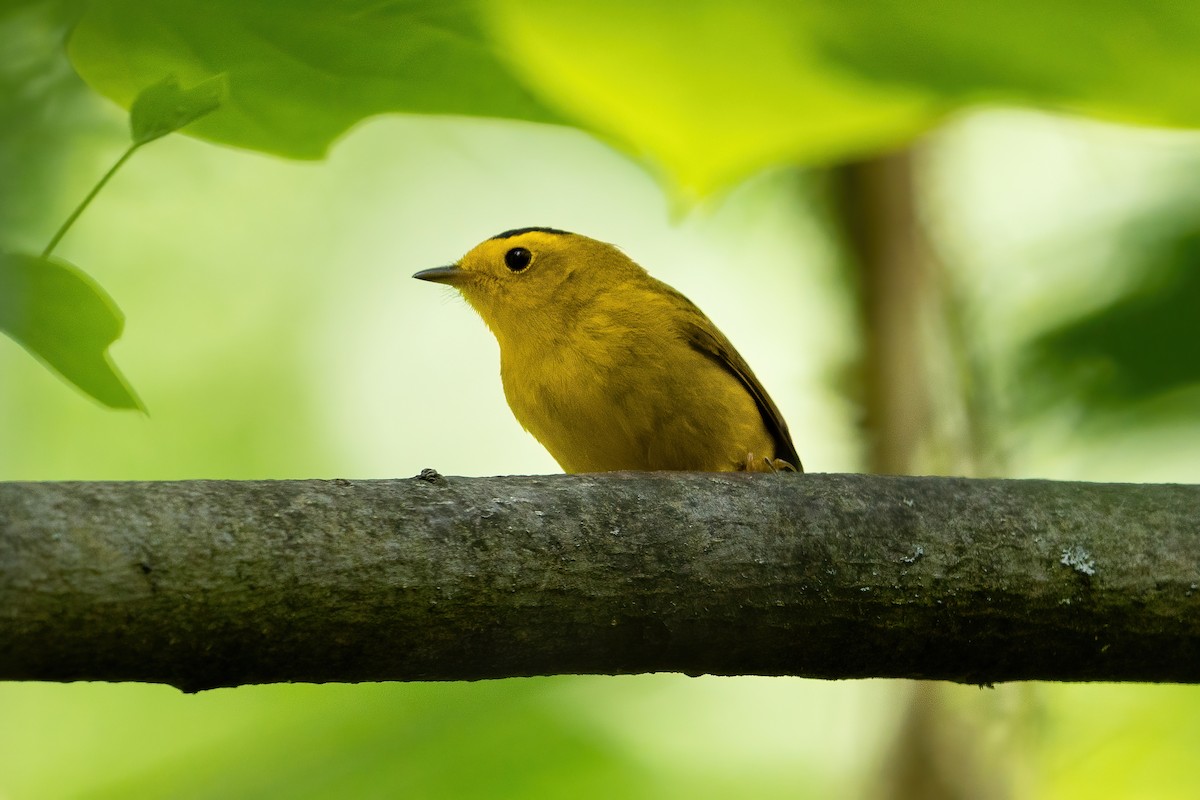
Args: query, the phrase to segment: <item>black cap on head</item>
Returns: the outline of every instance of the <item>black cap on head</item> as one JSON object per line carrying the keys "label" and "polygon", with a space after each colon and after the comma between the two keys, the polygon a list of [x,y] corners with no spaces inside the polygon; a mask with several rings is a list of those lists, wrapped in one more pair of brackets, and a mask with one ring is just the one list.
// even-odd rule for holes
{"label": "black cap on head", "polygon": [[570,232],[549,227],[544,227],[534,226],[508,230],[490,238],[493,240],[505,239],[531,232],[539,232],[558,235],[570,235]]}

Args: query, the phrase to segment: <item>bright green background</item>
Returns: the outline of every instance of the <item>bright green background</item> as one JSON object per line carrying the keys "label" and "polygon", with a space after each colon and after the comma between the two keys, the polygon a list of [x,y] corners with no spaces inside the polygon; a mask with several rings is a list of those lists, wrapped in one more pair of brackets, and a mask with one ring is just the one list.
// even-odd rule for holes
{"label": "bright green background", "polygon": [[[343,46],[317,46],[305,26],[270,27],[235,3],[210,20],[235,18],[279,53],[334,52],[332,63],[305,62],[307,81],[249,58],[263,91],[229,89],[260,122],[225,121],[208,134],[248,132],[314,156],[313,143],[352,126],[324,161],[296,162],[173,135],[140,151],[63,242],[58,253],[86,270],[116,300],[128,322],[112,352],[150,414],[108,412],[68,388],[11,342],[0,342],[0,479],[407,477],[428,466],[467,476],[558,470],[504,406],[491,336],[452,292],[410,280],[413,271],[453,260],[484,236],[520,225],[554,225],[612,241],[698,302],[740,348],[783,410],[810,471],[862,469],[851,366],[860,346],[846,264],[829,229],[819,175],[768,165],[849,156],[932,124],[963,100],[1001,100],[1099,110],[1112,117],[1196,124],[1194,13],[1182,4],[1097,4],[1030,19],[1043,4],[1021,3],[981,25],[982,2],[920,26],[921,4],[755,5],[743,14],[711,2],[684,16],[658,4],[629,4],[595,19],[553,3],[441,4],[429,50],[378,53],[321,17]],[[155,686],[0,684],[0,798],[119,797],[824,797],[853,795],[878,779],[908,691],[903,683],[644,676],[501,681],[480,684],[250,687],[189,696]],[[926,141],[920,194],[932,237],[960,293],[972,355],[992,389],[985,428],[1009,475],[1072,479],[1200,482],[1196,294],[1200,142],[1193,133],[1123,128],[1023,111],[956,113]],[[1023,798],[1196,797],[1200,694],[1190,687],[1036,686],[949,689],[950,713]],[[34,253],[127,144],[125,113],[84,85],[56,46],[73,5],[28,3],[0,13],[0,246]],[[91,44],[155,29],[155,14],[185,13],[190,4],[95,3]],[[356,115],[385,108],[516,117],[516,122],[419,115],[381,117],[355,125]],[[425,6],[370,4],[373,30],[409,30],[386,15]],[[209,58],[247,53],[201,27]],[[443,90],[405,94],[404,75],[423,75]],[[573,128],[535,121],[577,120],[640,162]],[[691,207],[681,200],[721,184],[731,188]],[[333,4],[287,5],[297,21]],[[294,107],[297,90],[330,108]]]}

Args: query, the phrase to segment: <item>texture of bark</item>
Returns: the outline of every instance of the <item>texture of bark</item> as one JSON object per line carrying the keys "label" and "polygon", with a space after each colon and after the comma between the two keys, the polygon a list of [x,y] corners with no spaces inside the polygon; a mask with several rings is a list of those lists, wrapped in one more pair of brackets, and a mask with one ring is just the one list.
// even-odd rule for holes
{"label": "texture of bark", "polygon": [[1025,679],[1200,682],[1200,486],[1107,484],[783,473],[775,475],[658,473],[449,479],[427,470],[423,478],[371,481],[0,483],[0,679],[146,681],[172,684],[185,690],[279,681],[461,680],[566,673],[614,674],[664,671],[847,678],[908,677],[983,683]]}

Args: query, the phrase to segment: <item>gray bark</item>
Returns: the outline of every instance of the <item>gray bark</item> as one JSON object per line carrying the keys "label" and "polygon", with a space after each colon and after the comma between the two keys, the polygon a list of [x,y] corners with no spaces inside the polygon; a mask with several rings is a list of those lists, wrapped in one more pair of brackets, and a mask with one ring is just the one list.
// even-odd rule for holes
{"label": "gray bark", "polygon": [[619,674],[644,672],[930,678],[982,684],[1022,679],[1200,682],[1200,486],[1098,484],[849,475],[637,474],[446,479],[433,473],[407,480],[0,484],[0,679],[146,681],[193,689],[282,681],[459,680],[567,673]]}

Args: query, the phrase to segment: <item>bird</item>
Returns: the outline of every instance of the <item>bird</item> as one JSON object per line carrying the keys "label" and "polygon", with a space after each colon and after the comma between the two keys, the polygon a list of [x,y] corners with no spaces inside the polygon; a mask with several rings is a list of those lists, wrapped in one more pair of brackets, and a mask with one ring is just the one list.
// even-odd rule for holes
{"label": "bird", "polygon": [[655,278],[614,245],[553,227],[526,227],[508,230],[484,240],[454,264],[418,271],[413,278],[453,286],[485,322],[499,344],[502,382],[506,399],[517,421],[541,443],[566,473],[625,471],[804,471],[781,413],[751,369],[722,332],[684,295]]}

